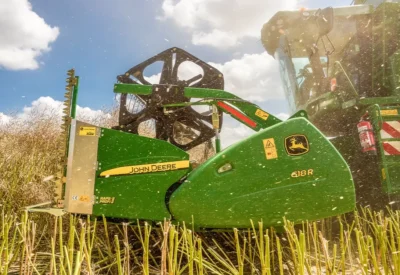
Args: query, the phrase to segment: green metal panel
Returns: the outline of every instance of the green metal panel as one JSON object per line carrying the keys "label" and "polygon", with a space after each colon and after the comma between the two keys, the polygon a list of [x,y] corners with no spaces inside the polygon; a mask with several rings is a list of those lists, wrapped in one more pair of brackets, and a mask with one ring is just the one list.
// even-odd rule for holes
{"label": "green metal panel", "polygon": [[165,141],[145,137],[123,132],[102,128],[99,140],[98,153],[98,169],[96,175],[95,191],[96,201],[93,207],[93,215],[104,215],[108,217],[159,221],[171,217],[165,204],[165,199],[167,191],[171,186],[182,178],[191,168],[168,171],[137,174],[130,174],[105,177],[99,176],[103,172],[118,167],[180,161],[190,159],[187,153]]}
{"label": "green metal panel", "polygon": [[376,104],[368,108],[368,109],[373,125],[375,136],[380,169],[380,177],[384,191],[388,194],[400,194],[400,155],[389,155],[385,154],[383,143],[393,141],[400,141],[400,138],[391,138],[385,137],[384,139],[381,135],[382,126],[384,122],[400,121],[400,106],[380,106]]}
{"label": "green metal panel", "polygon": [[75,120],[76,114],[77,99],[79,87],[79,76],[76,76],[75,79],[76,83],[75,83],[72,96],[71,111],[71,118]]}
{"label": "green metal panel", "polygon": [[400,50],[398,50],[389,58],[390,60],[391,87],[393,92],[393,95],[398,96],[400,95]]}
{"label": "green metal panel", "polygon": [[[355,193],[351,174],[345,161],[330,142],[308,121],[303,118],[294,118],[285,122],[277,124],[229,147],[212,158],[189,174],[186,181],[172,194],[169,204],[171,212],[176,220],[191,223],[193,215],[195,227],[206,228],[230,228],[235,227],[244,228],[250,226],[250,219],[257,220],[262,219],[267,226],[278,226],[282,224],[284,216],[290,220],[296,222],[303,220],[313,220],[350,211],[355,207]],[[308,152],[298,155],[289,155],[285,140],[289,137],[289,145],[294,146],[290,141],[290,136],[305,136],[308,140],[308,147],[301,138],[294,142],[295,147],[300,147],[299,142],[308,148]],[[267,158],[269,150],[275,151],[276,157]],[[275,145],[268,144],[272,138]]]}
{"label": "green metal panel", "polygon": [[400,103],[400,97],[396,96],[392,96],[390,97],[380,97],[362,98],[359,101],[360,106],[361,105],[366,105],[364,106],[372,105],[376,104],[383,105],[391,104]]}
{"label": "green metal panel", "polygon": [[387,163],[383,169],[385,169],[385,172],[383,172],[385,176],[384,180],[388,181],[387,182],[384,186],[385,187],[385,191],[389,194],[399,194],[400,192],[400,165],[395,163]]}
{"label": "green metal panel", "polygon": [[120,83],[114,85],[114,92],[117,93],[137,94],[140,95],[150,95],[152,92],[152,86],[150,85],[130,84],[124,84]]}
{"label": "green metal panel", "polygon": [[390,94],[395,94],[393,89],[390,84],[392,75],[390,63],[390,58],[399,49],[400,37],[399,29],[400,27],[400,22],[398,16],[400,12],[400,3],[393,3],[385,2],[378,6],[372,17],[373,27],[372,38],[373,36],[373,52],[372,56],[373,62],[372,72],[373,84],[373,89],[379,92],[379,95],[384,96]]}

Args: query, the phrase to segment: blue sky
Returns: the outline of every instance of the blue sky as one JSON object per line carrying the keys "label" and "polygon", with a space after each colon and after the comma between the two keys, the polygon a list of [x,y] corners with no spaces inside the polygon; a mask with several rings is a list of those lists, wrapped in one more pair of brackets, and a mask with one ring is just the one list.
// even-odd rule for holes
{"label": "blue sky", "polygon": [[[262,26],[277,10],[288,7],[297,9],[301,7],[314,8],[332,5],[331,1],[303,0],[284,0],[279,2],[268,0],[221,0],[217,1],[201,0],[84,0],[55,1],[41,0],[7,0],[0,4],[0,15],[10,11],[16,14],[10,17],[12,24],[7,25],[6,19],[0,19],[0,113],[19,111],[41,97],[49,96],[55,100],[63,100],[64,84],[67,69],[74,67],[81,78],[80,92],[78,102],[80,106],[88,107],[95,110],[111,104],[114,97],[112,90],[116,75],[123,73],[131,67],[170,47],[177,46],[183,48],[203,60],[215,63],[217,67],[222,69],[226,77],[227,87],[231,87],[235,93],[253,101],[275,114],[288,112],[287,106],[282,95],[277,72],[272,59],[266,55],[257,36]],[[2,44],[6,45],[7,32],[2,36],[1,29],[10,26],[18,29],[19,25],[36,26],[27,21],[28,16],[19,16],[19,10],[28,9],[31,3],[33,13],[45,21],[36,25],[45,28],[54,41],[47,43],[51,50],[43,51],[34,59],[39,67],[24,69],[25,64],[16,64],[1,55],[8,52],[2,50]],[[16,41],[14,47],[28,47],[32,40],[22,42]],[[333,1],[335,6],[350,5],[350,0]],[[36,39],[44,39],[41,34],[46,32],[38,30]],[[215,46],[210,41],[210,37],[215,41],[224,41]],[[265,74],[254,77],[260,70]],[[7,66],[2,63],[3,59],[8,60]],[[149,76],[158,72],[149,71]],[[245,4],[245,10],[239,10]],[[58,35],[54,34],[57,27]],[[265,87],[265,94],[261,92]]]}

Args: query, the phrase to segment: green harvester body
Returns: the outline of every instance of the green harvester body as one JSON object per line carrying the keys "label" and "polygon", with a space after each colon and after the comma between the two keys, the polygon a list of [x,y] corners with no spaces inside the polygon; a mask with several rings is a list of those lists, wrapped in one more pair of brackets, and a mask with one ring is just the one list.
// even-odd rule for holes
{"label": "green harvester body", "polygon": [[[166,141],[99,127],[73,119],[70,127],[69,148],[63,206],[65,212],[107,217],[119,220],[132,221],[140,220],[158,222],[169,219],[176,223],[189,225],[198,230],[221,230],[251,227],[251,221],[262,221],[269,226],[282,226],[285,218],[297,223],[306,220],[313,220],[336,215],[353,210],[355,206],[355,193],[352,177],[348,166],[336,149],[324,135],[307,120],[305,112],[300,112],[284,122],[262,110],[257,106],[241,99],[227,92],[220,90],[185,88],[185,95],[198,98],[207,98],[206,105],[224,106],[228,104],[256,123],[255,134],[222,150],[194,169],[189,161],[189,154]],[[151,94],[151,86],[128,84],[115,84],[115,92],[122,93]],[[220,109],[229,115],[235,114],[234,109]],[[186,104],[177,103],[164,108],[172,108]]]}
{"label": "green harvester body", "polygon": [[[282,82],[287,101],[292,113],[289,119],[282,121],[256,105],[225,91],[222,72],[179,48],[171,48],[137,65],[118,77],[113,91],[120,95],[119,125],[110,129],[88,124],[75,119],[75,110],[78,79],[74,76],[68,80],[67,92],[69,100],[64,126],[67,147],[57,187],[57,209],[30,209],[60,214],[65,212],[91,215],[95,217],[105,216],[120,221],[147,221],[158,222],[168,219],[175,223],[183,223],[199,230],[221,230],[251,227],[251,221],[262,221],[269,226],[282,226],[285,218],[296,223],[329,217],[355,210],[356,204],[380,210],[389,206],[398,209],[400,204],[400,84],[400,1],[359,0],[347,7],[278,12],[262,27],[261,38],[264,47],[279,63]],[[254,134],[224,149],[219,148],[223,114],[228,115],[252,129]],[[205,144],[216,153],[203,162],[193,162],[188,151],[201,144]],[[145,67],[160,61],[164,62],[158,84],[150,83],[144,76]],[[179,64],[192,61],[203,72],[188,79],[179,78]],[[140,135],[140,124],[153,123],[154,139]],[[196,113],[196,107],[207,107],[209,111]]]}
{"label": "green harvester body", "polygon": [[278,12],[263,26],[261,35],[264,48],[279,62],[281,77],[287,101],[292,111],[306,110],[310,120],[335,145],[350,167],[355,183],[358,205],[368,206],[375,210],[385,209],[388,205],[397,210],[400,206],[400,48],[400,1],[366,0],[356,0],[352,6],[322,9]]}

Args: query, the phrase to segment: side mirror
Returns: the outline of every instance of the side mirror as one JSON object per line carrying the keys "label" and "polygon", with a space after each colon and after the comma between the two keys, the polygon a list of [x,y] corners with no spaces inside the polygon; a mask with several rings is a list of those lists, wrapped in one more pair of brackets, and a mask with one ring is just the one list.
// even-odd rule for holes
{"label": "side mirror", "polygon": [[326,35],[333,29],[334,17],[333,7],[329,7],[319,11],[316,15],[318,17],[316,21],[316,22],[318,26],[318,31],[319,37]]}

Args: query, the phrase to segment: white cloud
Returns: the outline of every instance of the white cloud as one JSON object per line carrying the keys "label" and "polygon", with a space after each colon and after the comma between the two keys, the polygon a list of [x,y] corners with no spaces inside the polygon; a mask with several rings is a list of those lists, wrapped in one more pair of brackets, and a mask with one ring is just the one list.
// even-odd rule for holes
{"label": "white cloud", "polygon": [[160,80],[161,76],[161,73],[158,73],[158,74],[150,76],[149,77],[145,76],[144,77],[145,80],[152,84],[158,84]]}
{"label": "white cloud", "polygon": [[163,15],[158,19],[163,20],[169,19],[173,20],[175,24],[191,32],[192,34],[192,43],[198,45],[208,45],[223,49],[237,45],[241,39],[248,37],[259,38],[261,29],[264,23],[279,10],[290,10],[296,8],[297,0],[283,0],[279,1],[267,0],[200,0],[164,0],[162,6]]}
{"label": "white cloud", "polygon": [[212,46],[218,48],[228,48],[236,45],[239,44],[238,39],[238,37],[231,31],[227,32],[216,29],[214,29],[210,32],[195,32],[192,37],[192,43],[195,45],[207,45]]}
{"label": "white cloud", "polygon": [[31,5],[28,0],[4,0],[0,2],[0,67],[12,70],[32,69],[36,69],[40,66],[37,58],[42,54],[50,50],[49,44],[55,41],[59,34],[59,27],[52,27],[47,24],[44,19],[34,12]]}
{"label": "white cloud", "polygon": [[[195,63],[187,61],[184,61],[179,65],[177,73],[178,75],[178,79],[181,80],[188,80],[198,75],[203,75],[204,73],[203,69]],[[154,75],[148,76],[144,76],[144,79],[151,83],[152,84],[158,84],[160,80],[161,75],[161,71],[160,73]],[[174,59],[173,62],[175,62]]]}
{"label": "white cloud", "polygon": [[[225,148],[230,145],[244,139],[245,138],[255,133],[255,132],[245,125],[233,120],[234,119],[224,119],[224,124],[221,131],[221,143],[223,148]],[[225,118],[227,117],[226,115]]]}
{"label": "white cloud", "polygon": [[208,63],[217,68],[224,74],[225,84],[225,90],[233,93],[244,99],[254,102],[264,102],[273,99],[282,99],[284,96],[280,81],[278,62],[266,53],[259,54],[245,54],[239,59],[234,59],[223,64],[212,63]]}
{"label": "white cloud", "polygon": [[61,121],[62,113],[62,108],[63,102],[57,101],[50,97],[40,97],[40,98],[32,102],[30,106],[25,106],[21,112],[16,114],[16,118],[23,120],[27,120],[31,118],[40,116],[44,119],[52,118],[52,117]]}
{"label": "white cloud", "polygon": [[108,113],[103,112],[105,111],[99,110],[94,110],[88,107],[83,107],[77,106],[77,119],[84,121],[92,122],[93,124],[97,124],[96,121],[103,121],[108,119],[112,116]]}
{"label": "white cloud", "polygon": [[11,119],[11,117],[4,114],[5,113],[0,112],[0,125],[3,125],[9,123]]}
{"label": "white cloud", "polygon": [[[41,97],[31,103],[31,105],[24,107],[22,111],[13,116],[7,116],[0,112],[0,124],[3,123],[3,125],[13,122],[13,120],[17,120],[21,122],[30,121],[40,120],[45,121],[50,120],[58,122],[56,123],[61,123],[63,115],[63,102],[59,101],[47,96],[48,97]],[[112,116],[111,115],[100,110],[94,110],[87,107],[83,107],[77,106],[77,119],[90,123],[98,125],[99,123],[108,119]]]}
{"label": "white cloud", "polygon": [[[224,118],[224,124],[221,131],[221,139],[222,147],[224,148],[244,139],[250,136],[255,133],[253,130],[241,123],[240,123],[227,115],[225,115]],[[276,115],[275,116],[283,121],[287,120],[289,118],[289,114],[284,113],[280,113]]]}
{"label": "white cloud", "polygon": [[291,116],[289,114],[285,113],[280,113],[275,116],[284,121],[286,120]]}

